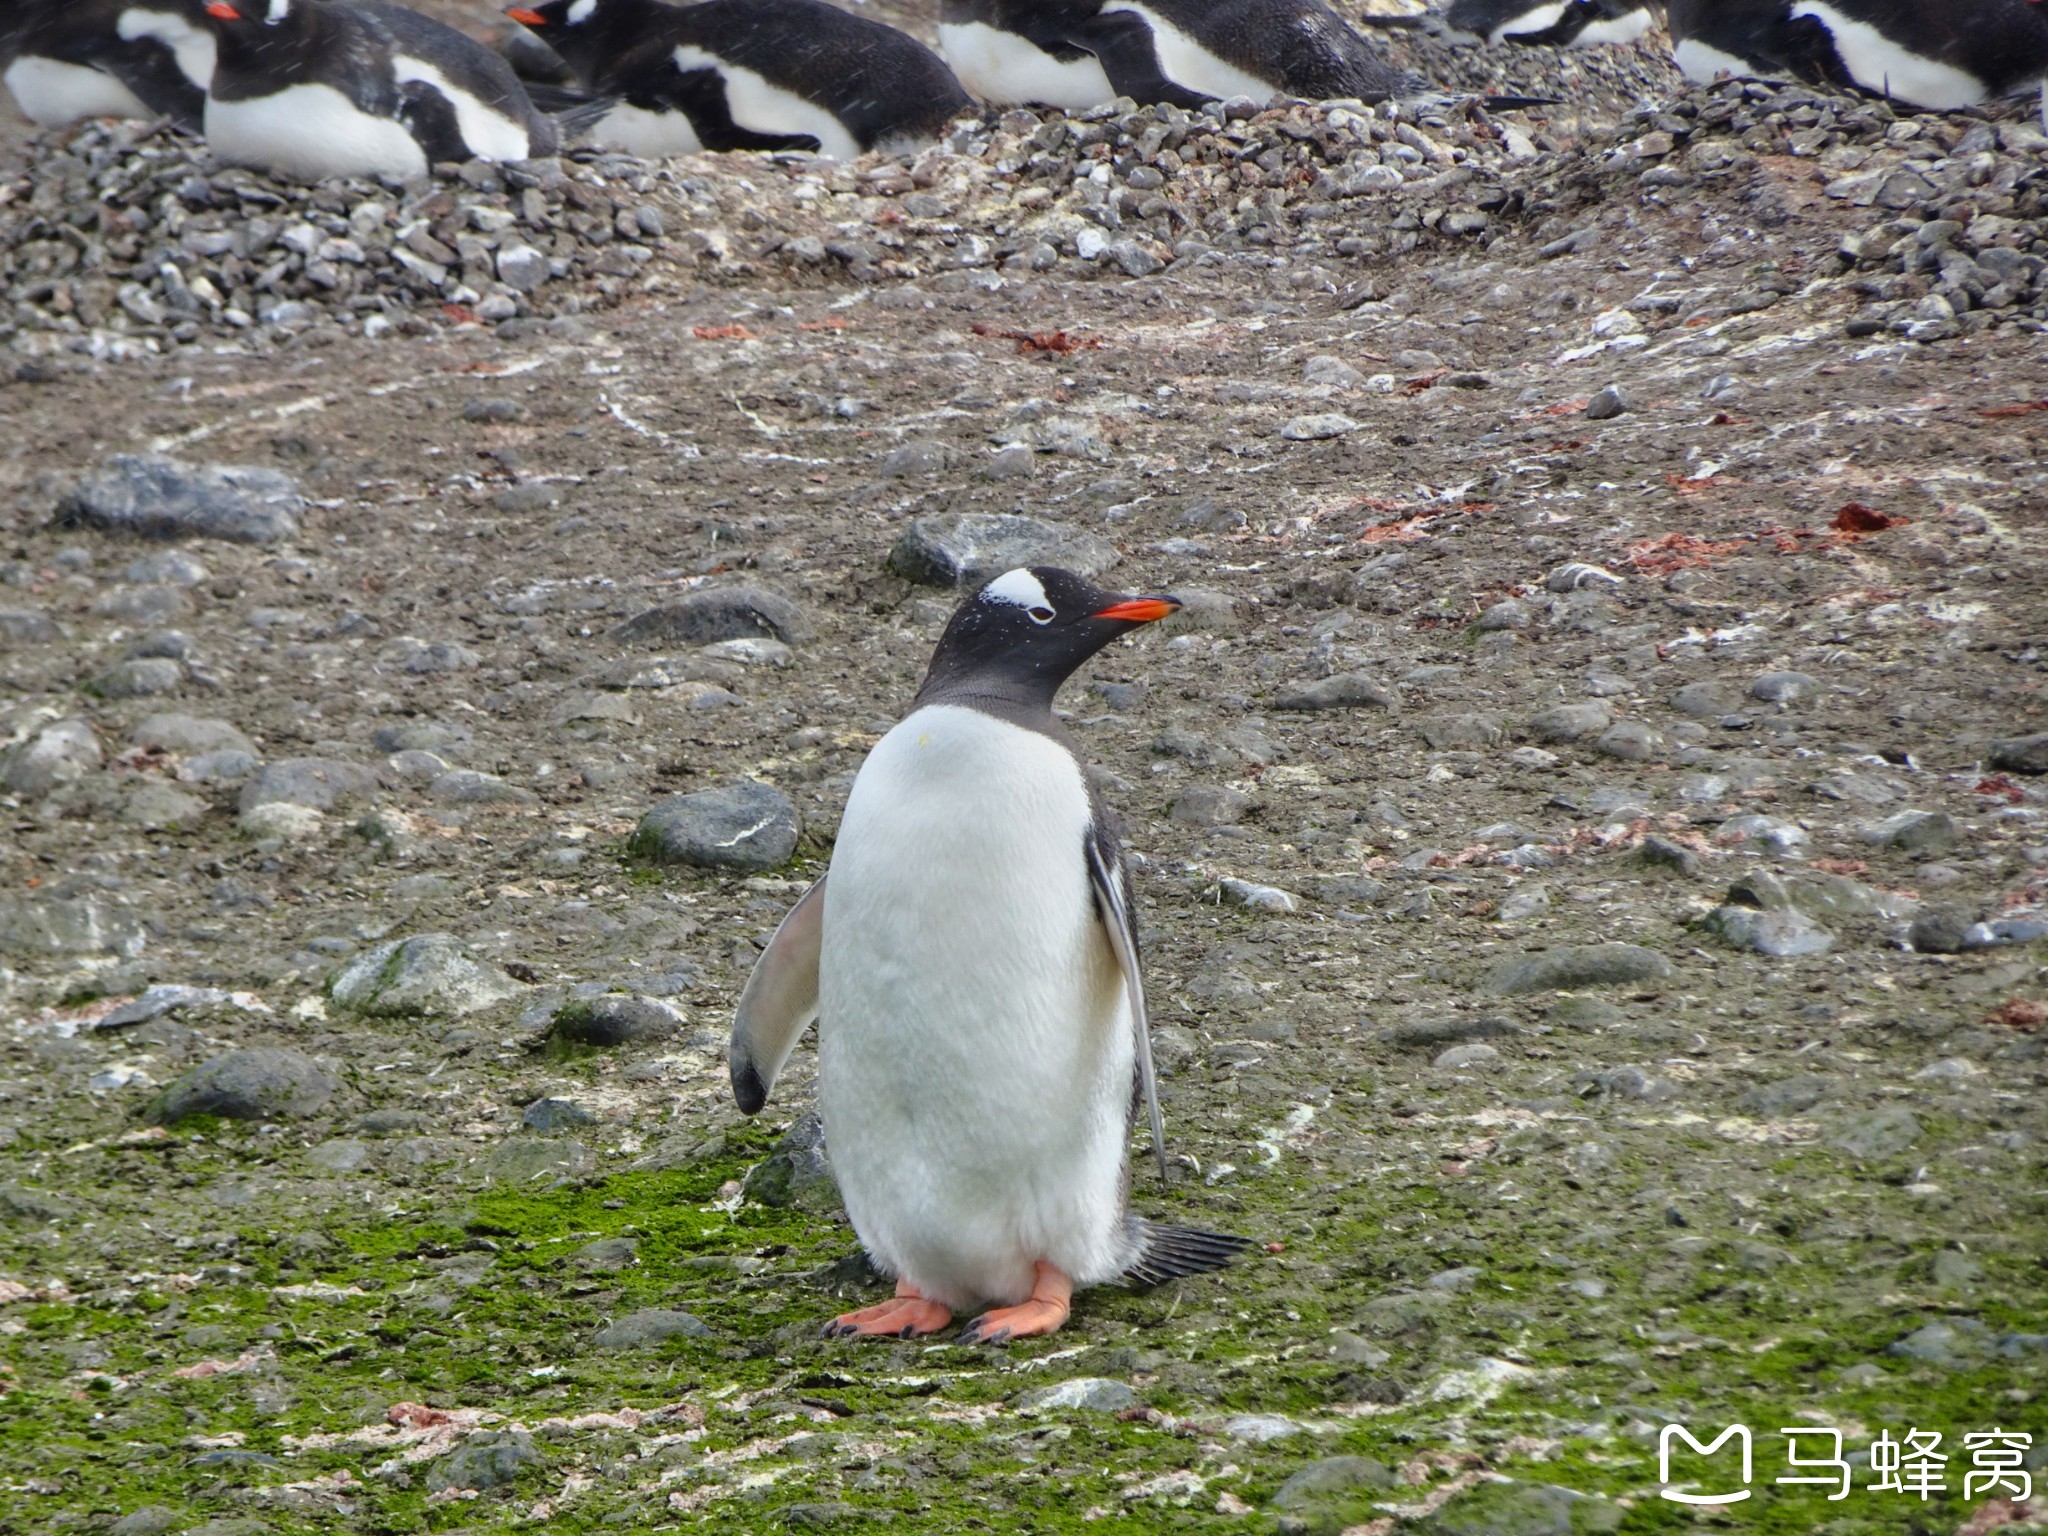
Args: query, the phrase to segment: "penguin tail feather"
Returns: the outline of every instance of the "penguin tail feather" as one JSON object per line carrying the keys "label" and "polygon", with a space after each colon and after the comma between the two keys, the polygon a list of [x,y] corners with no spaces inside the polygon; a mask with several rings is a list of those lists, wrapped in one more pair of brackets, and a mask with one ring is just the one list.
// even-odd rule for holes
{"label": "penguin tail feather", "polygon": [[1131,1235],[1137,1240],[1137,1256],[1123,1272],[1124,1280],[1139,1287],[1156,1286],[1174,1279],[1216,1271],[1226,1267],[1239,1254],[1254,1246],[1251,1239],[1194,1228],[1160,1224],[1135,1215],[1129,1218]]}

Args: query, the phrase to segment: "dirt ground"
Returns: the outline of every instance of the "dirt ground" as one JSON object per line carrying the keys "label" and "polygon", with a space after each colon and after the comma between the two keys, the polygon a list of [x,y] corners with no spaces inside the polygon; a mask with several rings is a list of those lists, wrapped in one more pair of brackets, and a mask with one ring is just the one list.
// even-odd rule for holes
{"label": "dirt ground", "polygon": [[[2044,1049],[2045,755],[1994,744],[2043,732],[2046,346],[2018,323],[1927,341],[1844,333],[1857,296],[1804,278],[1760,308],[1700,307],[1777,269],[1830,273],[1844,233],[1867,222],[1788,160],[1692,191],[1503,216],[1483,240],[1296,263],[1192,260],[1135,280],[1112,268],[693,280],[509,338],[475,325],[19,370],[1,388],[1,742],[83,720],[99,758],[0,806],[0,1529],[25,1531],[1020,1530],[1982,1532],[2044,1523],[2018,1481],[2044,1467]],[[954,594],[894,575],[888,555],[914,519],[1018,511],[1112,543],[1111,586],[1195,594],[1187,614],[1104,652],[1062,697],[1134,850],[1175,1182],[1133,1168],[1140,1209],[1255,1239],[1235,1269],[1151,1293],[1088,1292],[1058,1336],[1001,1350],[823,1341],[822,1318],[879,1292],[833,1197],[796,1152],[746,1181],[812,1099],[807,1045],[757,1124],[730,1103],[723,1037],[756,948],[825,860],[853,771],[910,698]],[[53,521],[64,489],[107,455],[150,451],[292,474],[311,500],[296,538],[149,544]],[[754,877],[644,862],[626,840],[657,799],[737,779],[780,786],[806,829],[788,865]],[[494,983],[481,1007],[366,1016],[330,990],[349,960],[415,934],[450,934]],[[615,626],[685,592],[746,581],[786,595],[803,620],[787,654],[622,640]],[[231,725],[263,765],[313,758],[366,771],[322,816],[264,823],[191,729],[143,726],[168,712]],[[264,1046],[311,1057],[322,1085],[277,1114],[161,1119],[162,1093],[223,1053]],[[1659,1490],[1731,1491],[1731,1453],[1658,1460],[1665,1425],[1707,1440],[1739,1422],[1755,1435],[1747,1502],[1687,1506]],[[617,992],[649,1000],[628,1044],[577,1043],[558,1022]],[[1932,1432],[1939,1490],[1883,1490],[1884,1444]],[[94,1027],[152,984],[216,990],[140,1024]],[[1850,1492],[1775,1481],[1828,1456],[1837,1430]],[[136,653],[180,662],[164,692],[122,697]]]}

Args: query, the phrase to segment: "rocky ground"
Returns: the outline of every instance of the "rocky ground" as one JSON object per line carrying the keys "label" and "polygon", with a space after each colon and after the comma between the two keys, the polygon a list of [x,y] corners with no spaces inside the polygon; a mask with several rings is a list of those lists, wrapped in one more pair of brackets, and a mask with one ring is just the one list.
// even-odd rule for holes
{"label": "rocky ground", "polygon": [[[1328,110],[994,119],[913,164],[704,159],[657,170],[596,158],[410,188],[282,189],[128,129],[19,144],[4,171],[0,752],[0,1526],[30,1532],[732,1529],[1419,1531],[1982,1531],[2038,1523],[1981,1433],[2031,1434],[2015,1465],[2042,1470],[2048,711],[2043,710],[2044,147],[2025,115],[1896,119],[1883,105],[1738,86],[1686,92],[1648,51],[1569,61],[1592,83],[1553,114]],[[1189,599],[1185,614],[1100,656],[1064,700],[1135,850],[1175,1182],[1137,1174],[1141,1209],[1246,1234],[1261,1246],[1231,1272],[1153,1293],[1092,1292],[1059,1336],[1002,1351],[821,1341],[820,1318],[877,1294],[820,1164],[805,1048],[758,1125],[729,1103],[722,1036],[758,944],[824,862],[852,772],[910,696],[960,577],[1030,556]],[[1660,1499],[1659,1430],[1738,1424],[1756,1433],[1751,1499],[1715,1510]],[[1853,1489],[1788,1485],[1786,1425],[1839,1429]],[[1939,1492],[1879,1491],[1870,1450],[1938,1432]],[[1680,1490],[1729,1491],[1728,1451],[1673,1462]]]}

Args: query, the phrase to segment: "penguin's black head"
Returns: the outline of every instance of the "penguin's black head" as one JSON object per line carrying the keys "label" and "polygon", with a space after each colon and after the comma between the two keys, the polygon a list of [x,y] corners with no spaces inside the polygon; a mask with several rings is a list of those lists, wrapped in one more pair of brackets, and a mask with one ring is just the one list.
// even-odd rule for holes
{"label": "penguin's black head", "polygon": [[1132,597],[1104,590],[1068,570],[1051,567],[1019,567],[994,578],[969,596],[952,616],[935,649],[918,702],[936,702],[941,695],[974,695],[1049,706],[1059,686],[1085,661],[1113,639],[1176,611],[1181,604],[1171,597]]}
{"label": "penguin's black head", "polygon": [[545,0],[538,4],[508,7],[503,14],[535,33],[586,79],[599,67],[630,44],[646,10],[656,9],[643,0]]}

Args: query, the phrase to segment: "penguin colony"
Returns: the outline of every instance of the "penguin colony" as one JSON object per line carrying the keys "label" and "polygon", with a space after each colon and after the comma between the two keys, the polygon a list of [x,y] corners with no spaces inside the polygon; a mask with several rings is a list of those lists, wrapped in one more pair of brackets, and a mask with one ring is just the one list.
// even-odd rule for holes
{"label": "penguin colony", "polygon": [[[549,0],[508,10],[578,77],[574,90],[519,81],[502,57],[463,34],[386,0],[13,0],[0,25],[0,76],[26,116],[46,127],[95,116],[164,117],[188,132],[203,132],[219,159],[310,180],[343,175],[417,176],[437,162],[544,157],[566,136],[649,158],[711,150],[813,151],[840,157],[917,150],[980,102],[1084,111],[1122,98],[1191,108],[1233,97],[1379,101],[1416,95],[1425,85],[1393,67],[1320,0],[939,0],[937,55],[903,33],[818,0]],[[1453,0],[1440,14],[1364,18],[1377,26],[1422,25],[1454,41],[1582,46],[1635,42],[1662,17],[1678,67],[1695,81],[1743,75],[1870,92],[1921,110],[1954,110],[2039,87],[2048,110],[2048,6],[2036,0],[1490,0]]]}

